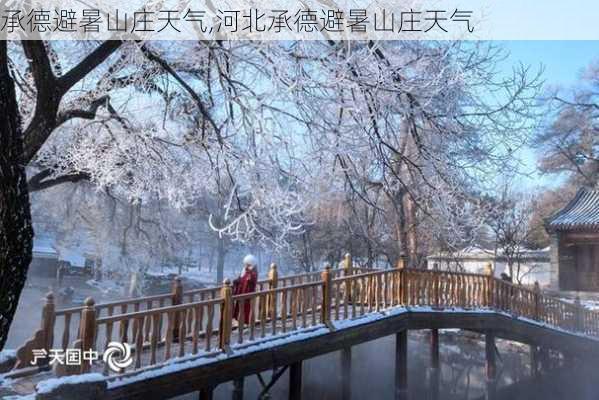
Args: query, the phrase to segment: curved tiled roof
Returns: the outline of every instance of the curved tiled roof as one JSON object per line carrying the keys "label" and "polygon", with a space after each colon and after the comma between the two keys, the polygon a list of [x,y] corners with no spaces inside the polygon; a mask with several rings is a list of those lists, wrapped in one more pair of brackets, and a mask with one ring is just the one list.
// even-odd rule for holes
{"label": "curved tiled roof", "polygon": [[549,231],[582,230],[588,230],[599,231],[599,191],[584,188],[579,190],[574,198],[561,210],[546,220],[546,226]]}

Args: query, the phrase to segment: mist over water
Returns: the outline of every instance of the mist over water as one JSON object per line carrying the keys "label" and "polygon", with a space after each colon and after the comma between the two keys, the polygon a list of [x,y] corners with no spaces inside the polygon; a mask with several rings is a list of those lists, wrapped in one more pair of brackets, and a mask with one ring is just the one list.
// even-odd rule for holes
{"label": "mist over water", "polygon": [[[497,358],[498,380],[498,400],[599,400],[599,380],[596,372],[587,365],[574,364],[571,368],[561,368],[559,372],[548,373],[535,382],[531,380],[529,346],[498,340],[497,345],[499,354]],[[484,399],[485,389],[485,379],[484,342],[481,335],[459,332],[442,332],[440,336],[441,377],[440,400],[459,400]],[[352,347],[352,399],[394,399],[395,336],[390,336]],[[342,400],[341,390],[340,351],[303,361],[303,399]],[[426,400],[431,397],[427,383],[430,362],[429,331],[411,331],[409,337],[408,374],[410,400]],[[287,370],[269,392],[271,399],[288,399],[288,377]],[[256,376],[245,377],[244,399],[257,399],[262,388]],[[223,400],[231,398],[233,389],[232,381],[218,386],[214,391],[214,399]],[[173,399],[184,400],[197,399],[197,394],[180,396]],[[261,373],[266,383],[270,381],[271,371]]]}

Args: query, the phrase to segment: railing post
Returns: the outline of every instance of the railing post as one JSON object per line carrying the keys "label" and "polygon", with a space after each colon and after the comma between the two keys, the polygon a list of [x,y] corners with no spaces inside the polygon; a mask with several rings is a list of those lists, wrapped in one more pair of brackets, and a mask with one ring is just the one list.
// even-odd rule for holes
{"label": "railing post", "polygon": [[[271,263],[269,273],[268,271],[269,289],[274,291],[278,286],[278,272],[276,263]],[[276,294],[268,295],[268,302],[267,300],[268,308],[268,315],[273,315],[276,306],[275,301],[276,303]]]}
{"label": "railing post", "polygon": [[535,281],[534,284],[534,316],[535,320],[540,321],[541,319],[541,298],[540,300],[541,293],[540,286],[538,281]]}
{"label": "railing post", "polygon": [[[353,275],[353,265],[352,258],[350,253],[346,253],[344,259],[343,272],[343,276],[346,277]],[[351,287],[352,289],[351,281],[346,280],[344,284],[344,289],[347,293],[346,298],[348,302],[352,301],[352,293]]]}
{"label": "railing post", "polygon": [[329,324],[331,320],[331,286],[332,282],[331,277],[331,268],[329,264],[326,264],[324,270],[321,274],[321,278],[323,282],[322,291],[322,297],[321,312],[322,324]]}
{"label": "railing post", "polygon": [[[182,304],[183,300],[183,289],[182,280],[180,276],[174,277],[172,288],[172,304],[173,306],[177,305]],[[174,323],[172,328],[173,332],[173,342],[179,342],[179,331],[180,321],[181,315],[180,317],[180,312],[175,312],[174,317]]]}
{"label": "railing post", "polygon": [[494,289],[494,271],[493,267],[491,263],[487,263],[485,267],[485,274],[487,277],[487,286],[485,296],[485,300],[487,308],[493,308],[494,304],[494,295],[493,297]]}
{"label": "railing post", "polygon": [[346,253],[344,259],[344,266],[343,264],[344,272],[344,276],[348,276],[352,275],[353,271],[352,270],[353,266],[351,254],[350,253]]}
{"label": "railing post", "polygon": [[404,269],[405,267],[405,260],[404,256],[400,256],[397,262],[396,268],[399,269]]}
{"label": "railing post", "polygon": [[232,326],[232,316],[233,310],[231,281],[228,279],[224,279],[223,286],[221,289],[221,296],[223,300],[220,318],[219,341],[219,346],[222,350],[227,351],[230,343]]}
{"label": "railing post", "polygon": [[400,305],[406,306],[408,302],[407,279],[404,260],[401,256],[397,263],[397,268],[400,272],[399,273],[399,297]]}
{"label": "railing post", "polygon": [[[85,352],[93,351],[95,346],[96,330],[96,315],[95,302],[93,298],[89,297],[85,301],[83,310],[81,311],[80,328],[79,326],[80,331],[81,349],[82,353]],[[82,361],[81,364],[80,373],[88,373],[91,369],[91,362]]]}
{"label": "railing post", "polygon": [[[56,319],[55,312],[54,294],[50,291],[46,296],[45,300],[45,304],[43,308],[42,313],[41,329],[44,333],[44,349],[49,353],[53,345],[54,338],[54,334],[55,320]],[[43,362],[47,363],[49,361],[48,358],[42,358]]]}
{"label": "railing post", "polygon": [[433,278],[434,296],[434,304],[435,308],[439,309],[440,307],[440,303],[441,295],[440,290],[441,292],[440,283],[440,274],[436,271],[435,270],[432,274]]}
{"label": "railing post", "polygon": [[580,297],[577,295],[574,302],[575,310],[574,314],[575,320],[574,318],[575,325],[574,327],[577,332],[581,332],[583,329],[583,321],[582,316],[583,308],[581,304]]}
{"label": "railing post", "polygon": [[274,262],[270,265],[270,269],[268,275],[269,285],[269,289],[276,289],[278,284],[278,275],[277,266]]}

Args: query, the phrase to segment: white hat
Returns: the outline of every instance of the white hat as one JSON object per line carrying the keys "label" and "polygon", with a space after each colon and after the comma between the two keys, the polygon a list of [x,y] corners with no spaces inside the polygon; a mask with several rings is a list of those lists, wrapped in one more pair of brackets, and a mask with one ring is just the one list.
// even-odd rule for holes
{"label": "white hat", "polygon": [[256,257],[250,254],[249,254],[245,256],[243,260],[243,264],[246,265],[248,264],[255,267],[257,266],[257,261]]}

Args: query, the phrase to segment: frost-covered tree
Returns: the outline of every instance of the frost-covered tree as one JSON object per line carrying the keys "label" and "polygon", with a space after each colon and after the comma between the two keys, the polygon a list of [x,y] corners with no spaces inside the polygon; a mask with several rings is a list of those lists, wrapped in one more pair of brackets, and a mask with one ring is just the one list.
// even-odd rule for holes
{"label": "frost-covered tree", "polygon": [[[42,42],[31,41],[23,42],[23,50],[27,63],[26,71],[28,86],[21,88],[16,59],[9,57],[9,43],[4,40],[0,46],[0,72],[1,86],[0,101],[2,105],[2,141],[3,145],[0,172],[3,181],[0,187],[0,208],[2,215],[0,222],[0,279],[2,283],[0,305],[0,348],[4,345],[25,280],[28,267],[31,260],[32,240],[31,218],[28,191],[24,168],[27,163],[32,162],[38,152],[50,135],[61,123],[58,117],[58,111],[62,97],[93,69],[104,61],[120,46],[120,42],[105,42],[86,55],[63,75],[57,76],[52,69],[47,48]],[[18,92],[13,82],[18,85]],[[24,91],[29,91],[27,97]]]}
{"label": "frost-covered tree", "polygon": [[[270,74],[279,78],[292,97],[294,116],[310,133],[310,153],[314,162],[332,169],[334,177],[342,177],[364,202],[386,214],[388,222],[394,220],[397,228],[396,244],[412,265],[418,264],[418,226],[435,214],[440,225],[446,222],[437,217],[454,217],[452,213],[435,212],[428,207],[443,206],[433,199],[439,191],[459,199],[474,186],[492,182],[495,173],[513,170],[513,153],[524,144],[535,114],[532,108],[540,82],[524,68],[515,69],[511,78],[498,74],[496,66],[502,52],[487,44],[414,42],[367,42],[355,43],[320,42],[288,45],[279,48],[278,62],[272,66]],[[375,207],[374,198],[383,192],[393,206],[385,210]]]}
{"label": "frost-covered tree", "polygon": [[594,62],[584,71],[576,85],[566,90],[551,90],[547,96],[549,103],[552,107],[546,126],[539,130],[536,136],[535,141],[539,149],[540,160],[539,165],[540,169],[547,173],[561,173],[566,175],[573,185],[582,186],[596,187],[599,181],[599,143],[598,139],[599,97],[599,63]]}
{"label": "frost-covered tree", "polygon": [[0,41],[0,111],[0,141],[3,145],[2,151],[0,155],[0,346],[4,345],[18,302],[20,293],[25,283],[28,267],[31,259],[33,231],[31,224],[29,197],[26,184],[26,178],[23,153],[23,141],[14,85],[8,66],[7,41]]}
{"label": "frost-covered tree", "polygon": [[[538,83],[524,70],[516,70],[511,78],[497,76],[496,64],[501,55],[487,44],[420,42],[225,42],[70,42],[27,42],[9,44],[9,57],[0,60],[10,71],[18,89],[7,104],[18,104],[22,122],[24,149],[16,149],[2,169],[29,164],[29,190],[45,189],[64,182],[87,181],[131,205],[151,205],[164,201],[179,209],[191,209],[205,203],[211,229],[225,239],[284,248],[318,223],[316,210],[331,199],[340,199],[344,212],[359,213],[359,218],[340,218],[350,234],[367,238],[364,251],[368,260],[383,252],[392,258],[403,252],[416,265],[419,257],[419,235],[426,221],[442,224],[457,214],[444,211],[437,194],[458,199],[491,172],[508,168],[512,152],[521,145],[530,120],[530,106]],[[29,209],[23,179],[13,179],[2,191],[21,200],[20,220],[4,220],[1,229],[28,229]],[[22,286],[11,285],[6,303],[0,305],[8,328]],[[23,256],[13,267],[24,273],[27,269],[28,240],[6,245]],[[19,137],[18,126],[13,126],[12,137]],[[7,333],[0,330],[0,345]],[[8,262],[4,251],[1,266]]]}

